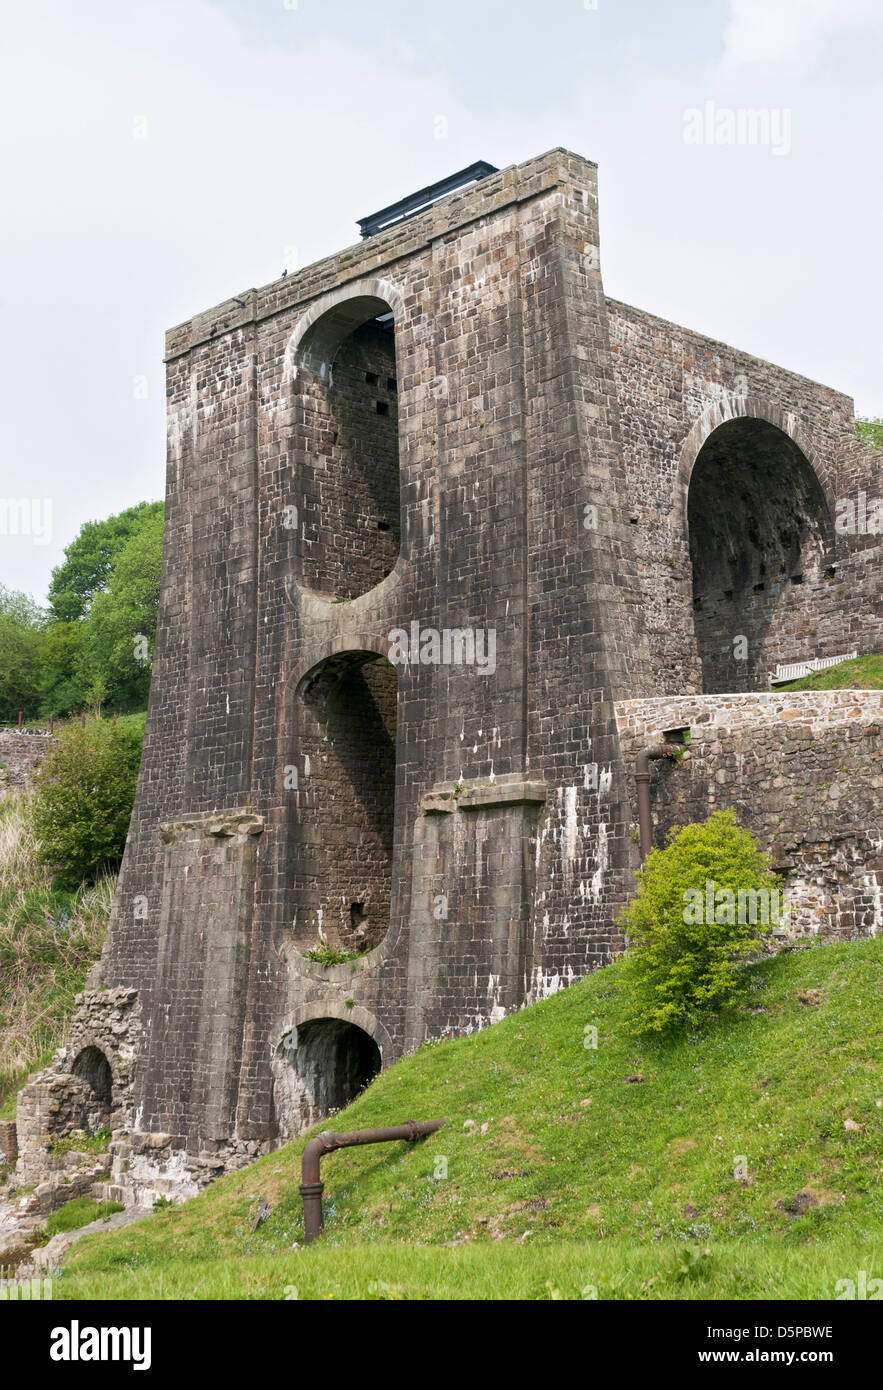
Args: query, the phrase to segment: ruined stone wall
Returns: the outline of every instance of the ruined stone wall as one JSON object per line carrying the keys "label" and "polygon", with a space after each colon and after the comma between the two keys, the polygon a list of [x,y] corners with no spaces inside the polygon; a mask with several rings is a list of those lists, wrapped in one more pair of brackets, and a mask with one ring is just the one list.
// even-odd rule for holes
{"label": "ruined stone wall", "polygon": [[0,795],[5,790],[29,788],[34,773],[50,748],[58,741],[48,733],[12,730],[0,730]]}
{"label": "ruined stone wall", "polygon": [[[881,454],[855,439],[853,407],[849,397],[717,342],[614,301],[608,301],[611,342],[628,485],[630,521],[635,533],[655,672],[659,691],[763,689],[774,666],[810,657],[872,652],[883,648],[883,581],[879,537],[836,532],[837,501],[865,491],[880,496]],[[764,422],[742,454],[741,475],[736,467],[731,486],[694,518],[696,534],[690,534],[688,498],[692,473],[710,434],[733,421]],[[755,528],[768,519],[769,544],[758,544],[756,573],[724,577],[727,556],[733,553],[734,513],[742,508]],[[798,451],[808,461],[822,503],[810,505],[821,521],[801,547],[800,508],[808,503],[805,483],[786,488],[789,459]],[[702,601],[695,615],[703,645],[714,653],[703,678],[693,610],[694,597]],[[712,557],[712,573],[693,586],[696,554]],[[748,638],[748,657],[734,656],[734,638]],[[770,442],[779,431],[780,451]]]}
{"label": "ruined stone wall", "polygon": [[794,934],[846,939],[883,933],[883,697],[879,692],[835,691],[681,697],[621,702],[616,710],[624,759],[633,770],[639,749],[661,742],[666,732],[689,727],[691,741],[682,760],[655,762],[651,787],[655,844],[662,845],[669,830],[676,825],[705,821],[713,812],[733,808],[740,824],[750,828],[784,876],[791,903]]}
{"label": "ruined stone wall", "polygon": [[94,1137],[107,1130],[115,1141],[122,1142],[134,1123],[133,1100],[134,1064],[140,1036],[138,992],[124,987],[85,992],[77,996],[67,1040],[47,1069],[31,1077],[18,1096],[16,1119],[18,1158],[15,1181],[21,1186],[39,1186],[40,1209],[44,1214],[76,1195],[90,1191],[100,1175],[109,1176],[112,1146],[108,1141],[107,1155],[97,1160],[93,1151],[77,1149],[75,1141],[61,1152],[53,1152],[54,1140],[73,1140],[79,1134]]}

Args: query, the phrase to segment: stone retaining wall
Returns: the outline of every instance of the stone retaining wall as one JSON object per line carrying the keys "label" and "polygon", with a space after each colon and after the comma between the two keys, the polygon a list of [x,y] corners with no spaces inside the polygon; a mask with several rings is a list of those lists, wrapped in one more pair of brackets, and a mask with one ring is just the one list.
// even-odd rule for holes
{"label": "stone retaining wall", "polygon": [[19,731],[15,729],[8,730],[0,729],[0,794],[7,789],[27,789],[36,769],[50,747],[58,740],[47,732]]}
{"label": "stone retaining wall", "polygon": [[[682,760],[655,762],[651,790],[655,844],[661,845],[672,826],[704,820],[715,811],[734,808],[739,823],[751,829],[784,875],[792,907],[792,933],[846,939],[876,935],[883,930],[883,698],[880,692],[834,691],[673,697],[619,702],[615,707],[623,755],[632,770],[639,749],[675,737],[675,731],[689,728],[690,742]],[[637,818],[634,777],[630,777],[634,814]]]}

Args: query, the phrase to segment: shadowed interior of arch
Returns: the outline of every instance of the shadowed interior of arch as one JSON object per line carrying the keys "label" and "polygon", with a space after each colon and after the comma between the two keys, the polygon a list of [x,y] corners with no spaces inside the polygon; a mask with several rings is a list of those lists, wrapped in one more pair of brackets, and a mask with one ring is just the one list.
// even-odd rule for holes
{"label": "shadowed interior of arch", "polygon": [[89,1134],[93,1134],[108,1123],[111,1115],[113,1086],[111,1069],[106,1056],[99,1048],[89,1045],[81,1050],[73,1062],[71,1071],[85,1087],[85,1097],[79,1126]]}
{"label": "shadowed interior of arch", "polygon": [[398,679],[395,668],[384,658],[366,650],[339,654],[319,664],[301,683],[296,699],[300,767],[299,790],[290,811],[291,844],[297,846],[290,857],[290,887],[295,945],[304,950],[322,943],[335,949],[364,950],[378,945],[388,931],[390,914],[395,814]]}
{"label": "shadowed interior of arch", "polygon": [[297,347],[294,389],[294,429],[291,454],[299,515],[295,541],[300,583],[328,600],[353,599],[371,590],[392,571],[399,553],[401,527],[399,462],[398,389],[395,332],[392,311],[380,298],[358,297],[340,303],[316,320]]}
{"label": "shadowed interior of arch", "polygon": [[815,656],[824,637],[817,599],[833,549],[832,521],[822,488],[806,456],[786,433],[763,419],[739,418],[722,423],[705,442],[696,460],[689,486],[688,519],[693,588],[694,627],[706,694],[767,688],[769,668],[781,662]]}
{"label": "shadowed interior of arch", "polygon": [[376,1042],[363,1028],[336,1018],[320,1018],[300,1025],[284,1036],[274,1058],[274,1098],[280,1132],[287,1137],[302,1133],[319,1120],[348,1105],[381,1070],[381,1055]]}

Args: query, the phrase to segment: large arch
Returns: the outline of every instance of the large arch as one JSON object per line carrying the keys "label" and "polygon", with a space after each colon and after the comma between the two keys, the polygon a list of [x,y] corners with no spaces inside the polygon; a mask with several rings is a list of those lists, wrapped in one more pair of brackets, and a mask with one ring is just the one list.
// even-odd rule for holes
{"label": "large arch", "polygon": [[765,421],[787,435],[801,452],[815,475],[824,495],[829,512],[834,515],[836,504],[836,492],[831,474],[833,470],[826,465],[798,417],[764,397],[754,394],[738,395],[730,393],[714,402],[695,420],[680,449],[674,487],[672,511],[672,530],[675,537],[686,537],[688,497],[691,478],[699,455],[708,438],[723,424],[731,420],[750,419]]}
{"label": "large arch", "polygon": [[778,664],[818,655],[825,638],[825,591],[833,572],[833,516],[822,480],[795,436],[798,432],[761,415],[737,412],[719,420],[689,454],[685,508],[692,582],[693,626],[706,694],[766,689],[771,669]]}
{"label": "large arch", "polygon": [[305,1132],[318,1121],[346,1107],[380,1073],[382,1062],[380,1050],[372,1035],[353,1022],[331,1016],[321,1016],[296,1026],[283,1035],[273,1055],[274,1106],[279,1137],[284,1140]]}
{"label": "large arch", "polygon": [[398,378],[395,323],[401,316],[400,296],[384,283],[371,281],[322,298],[304,316],[286,348],[285,376],[293,395],[293,435],[290,450],[297,520],[295,542],[298,583],[326,601],[352,600],[372,590],[392,572],[399,555],[401,535]]}
{"label": "large arch", "polygon": [[316,664],[299,682],[295,696],[297,740],[296,771],[298,785],[293,805],[288,888],[294,945],[303,952],[321,944],[342,951],[366,951],[381,944],[390,922],[396,813],[396,766],[398,679],[396,670],[386,657],[370,650],[341,651]]}

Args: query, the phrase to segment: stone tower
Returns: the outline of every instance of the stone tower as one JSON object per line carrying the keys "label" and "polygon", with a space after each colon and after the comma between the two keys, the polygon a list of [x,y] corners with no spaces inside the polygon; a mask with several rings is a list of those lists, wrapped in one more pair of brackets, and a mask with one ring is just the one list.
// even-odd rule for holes
{"label": "stone tower", "polygon": [[[132,1033],[124,1038],[131,1140],[118,1148],[117,1172],[141,1191],[190,1190],[344,1104],[376,1071],[426,1039],[471,1032],[603,965],[621,942],[615,923],[637,863],[632,754],[626,760],[618,711],[657,698],[763,690],[775,663],[875,648],[881,633],[878,538],[834,534],[836,499],[871,483],[878,459],[855,440],[851,401],[840,394],[605,298],[600,272],[596,166],[562,149],[493,174],[350,249],[195,317],[167,334],[168,474],[162,599],[141,778],[99,983],[123,991]],[[736,659],[730,635],[746,637],[749,659]]]}

